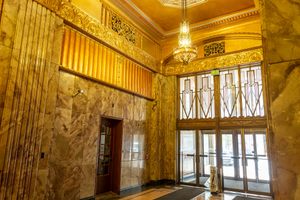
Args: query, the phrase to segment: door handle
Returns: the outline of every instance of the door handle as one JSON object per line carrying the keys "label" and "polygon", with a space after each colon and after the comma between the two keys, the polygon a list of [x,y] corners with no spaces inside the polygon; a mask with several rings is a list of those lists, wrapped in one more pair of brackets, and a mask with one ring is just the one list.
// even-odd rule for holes
{"label": "door handle", "polygon": [[186,156],[192,157],[196,156],[193,154],[186,154]]}
{"label": "door handle", "polygon": [[199,157],[208,157],[208,155],[202,154],[200,154]]}

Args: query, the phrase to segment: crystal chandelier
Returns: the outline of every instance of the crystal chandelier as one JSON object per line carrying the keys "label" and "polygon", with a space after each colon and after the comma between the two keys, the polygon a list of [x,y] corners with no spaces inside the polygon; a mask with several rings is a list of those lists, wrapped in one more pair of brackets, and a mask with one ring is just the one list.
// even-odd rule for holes
{"label": "crystal chandelier", "polygon": [[186,65],[190,62],[197,57],[197,52],[198,54],[197,48],[193,47],[192,45],[188,21],[186,19],[186,13],[187,5],[186,0],[182,0],[182,14],[183,18],[181,23],[180,26],[180,32],[178,38],[178,47],[174,50],[173,55],[174,59],[178,61],[184,63],[182,64]]}

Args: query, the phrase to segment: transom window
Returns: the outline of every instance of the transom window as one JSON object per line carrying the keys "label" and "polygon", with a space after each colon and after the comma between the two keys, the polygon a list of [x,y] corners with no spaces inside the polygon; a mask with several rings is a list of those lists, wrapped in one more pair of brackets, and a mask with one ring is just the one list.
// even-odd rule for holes
{"label": "transom window", "polygon": [[[215,118],[215,110],[220,108],[220,114],[221,118],[248,117],[255,117],[264,116],[263,90],[261,70],[261,66],[257,64],[244,66],[238,66],[233,68],[220,70],[219,77],[215,78],[210,73],[206,73],[183,77],[180,78],[180,119],[210,119]],[[219,99],[219,102],[215,102],[215,99]],[[217,87],[218,91],[215,92]]]}

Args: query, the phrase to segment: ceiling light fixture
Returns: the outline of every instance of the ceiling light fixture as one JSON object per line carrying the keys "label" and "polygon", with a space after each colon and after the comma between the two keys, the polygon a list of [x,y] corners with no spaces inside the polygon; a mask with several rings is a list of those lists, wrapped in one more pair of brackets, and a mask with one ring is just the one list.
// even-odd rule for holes
{"label": "ceiling light fixture", "polygon": [[186,0],[182,0],[182,21],[180,25],[180,32],[178,38],[178,47],[174,50],[173,55],[174,59],[178,61],[184,63],[182,64],[186,65],[191,62],[191,61],[197,57],[197,52],[198,54],[197,48],[192,46],[191,38],[190,34],[189,23],[186,18],[187,18],[186,14],[187,10],[187,4]]}

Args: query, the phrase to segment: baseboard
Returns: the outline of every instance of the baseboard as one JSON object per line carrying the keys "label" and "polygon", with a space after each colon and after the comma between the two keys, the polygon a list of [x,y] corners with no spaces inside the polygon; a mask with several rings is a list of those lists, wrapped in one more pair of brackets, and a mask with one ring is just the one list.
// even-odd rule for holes
{"label": "baseboard", "polygon": [[89,197],[88,197],[80,199],[81,200],[95,200],[95,197],[93,196]]}
{"label": "baseboard", "polygon": [[176,181],[171,179],[163,179],[161,180],[152,180],[145,184],[144,186],[151,186],[149,187],[153,186],[151,187],[166,185],[175,185],[176,183]]}

